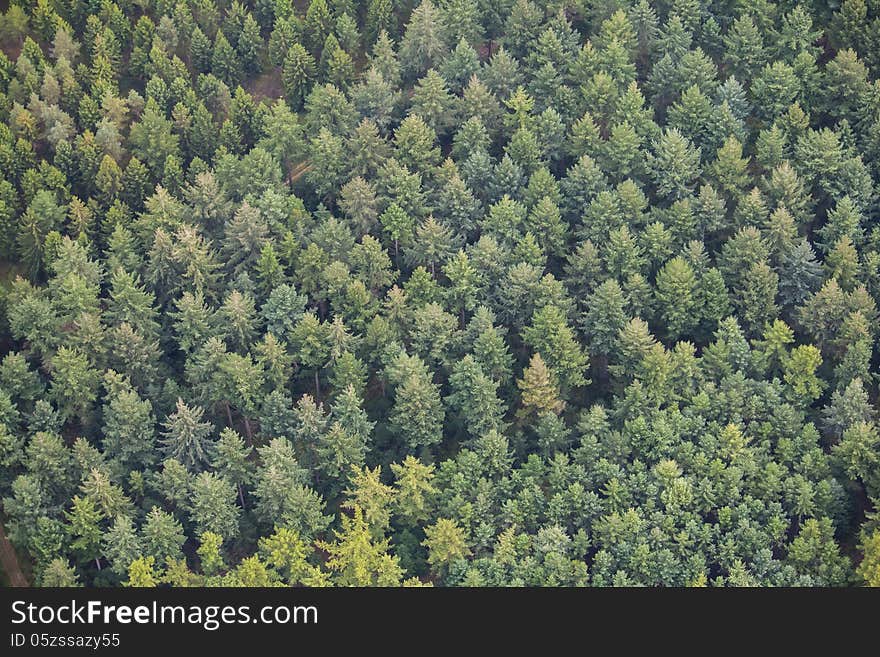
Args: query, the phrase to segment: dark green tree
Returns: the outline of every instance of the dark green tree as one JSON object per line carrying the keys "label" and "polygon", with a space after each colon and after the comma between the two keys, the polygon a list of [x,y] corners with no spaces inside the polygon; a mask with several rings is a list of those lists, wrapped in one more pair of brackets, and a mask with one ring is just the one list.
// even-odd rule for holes
{"label": "dark green tree", "polygon": [[210,435],[214,429],[210,422],[202,421],[204,410],[197,406],[190,407],[184,403],[182,399],[178,399],[175,410],[164,423],[163,437],[160,441],[168,457],[178,460],[192,470],[197,470],[207,463],[209,457],[208,448]]}

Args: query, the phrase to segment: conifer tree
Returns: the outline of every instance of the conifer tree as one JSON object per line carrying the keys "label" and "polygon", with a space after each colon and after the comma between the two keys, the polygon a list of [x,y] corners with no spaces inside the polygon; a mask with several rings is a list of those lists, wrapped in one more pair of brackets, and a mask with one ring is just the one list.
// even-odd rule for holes
{"label": "conifer tree", "polygon": [[675,338],[687,333],[698,321],[697,310],[697,281],[691,266],[681,258],[674,258],[665,264],[663,268],[657,273],[657,289],[656,293],[661,315],[670,337]]}
{"label": "conifer tree", "polygon": [[218,78],[231,87],[235,87],[241,76],[241,66],[237,54],[222,31],[218,31],[213,48],[211,63],[211,71]]}
{"label": "conifer tree", "polygon": [[406,26],[405,32],[400,44],[400,60],[404,68],[409,74],[417,76],[425,72],[434,65],[439,63],[441,57],[445,54],[446,46],[438,11],[430,0],[423,0],[420,4],[414,9]]}
{"label": "conifer tree", "polygon": [[394,406],[391,416],[391,426],[411,451],[423,449],[440,442],[442,438],[442,430],[445,414],[437,387],[425,374],[413,374],[402,381],[396,389]]}
{"label": "conifer tree", "polygon": [[236,50],[244,72],[249,75],[260,72],[260,62],[261,52],[264,45],[260,32],[259,25],[250,14],[247,14],[244,20],[241,33],[236,44]]}
{"label": "conifer tree", "polygon": [[297,109],[301,107],[314,82],[317,70],[315,59],[301,44],[295,43],[288,49],[283,61],[282,72],[282,78],[286,99],[293,109]]}
{"label": "conifer tree", "polygon": [[564,409],[565,403],[559,399],[559,392],[552,373],[548,368],[540,354],[536,352],[531,358],[528,366],[523,373],[523,378],[517,380],[517,385],[521,392],[521,407],[517,413],[522,420],[534,414],[540,415],[546,412],[552,412],[559,413]]}
{"label": "conifer tree", "polygon": [[165,428],[163,432],[164,437],[160,441],[167,456],[178,460],[192,470],[198,470],[209,460],[208,441],[213,428],[210,422],[202,421],[204,410],[197,406],[191,407],[185,404],[182,399],[178,398],[175,410],[163,424]]}

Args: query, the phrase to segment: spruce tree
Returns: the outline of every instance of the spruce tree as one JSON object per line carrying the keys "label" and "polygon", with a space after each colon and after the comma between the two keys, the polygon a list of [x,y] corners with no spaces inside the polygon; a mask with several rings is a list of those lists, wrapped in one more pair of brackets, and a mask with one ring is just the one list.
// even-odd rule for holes
{"label": "spruce tree", "polygon": [[212,423],[202,420],[204,410],[197,406],[191,407],[187,405],[179,397],[174,411],[163,424],[164,428],[163,437],[160,442],[163,446],[164,452],[169,458],[176,459],[192,470],[197,470],[207,463],[209,458],[209,437],[213,430]]}

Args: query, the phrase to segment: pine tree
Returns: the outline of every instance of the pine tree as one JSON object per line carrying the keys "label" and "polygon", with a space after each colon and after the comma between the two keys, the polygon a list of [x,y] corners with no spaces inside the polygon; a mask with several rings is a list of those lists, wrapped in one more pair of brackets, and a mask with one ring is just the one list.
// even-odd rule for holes
{"label": "pine tree", "polygon": [[816,585],[823,586],[843,586],[850,576],[851,565],[847,558],[840,554],[839,546],[835,543],[833,535],[834,531],[832,521],[826,517],[806,519],[790,545],[787,560]]}
{"label": "pine tree", "polygon": [[326,39],[322,51],[319,67],[323,74],[324,79],[328,82],[343,90],[347,90],[354,78],[354,64],[350,55],[342,48],[334,35],[330,34]]}
{"label": "pine tree", "polygon": [[863,218],[859,209],[849,196],[844,196],[834,207],[828,211],[825,224],[817,231],[818,237],[817,243],[824,253],[828,253],[841,238],[847,237],[856,245],[861,244],[863,240],[863,233],[862,224]]}
{"label": "pine tree", "polygon": [[414,9],[406,26],[405,32],[400,44],[400,60],[404,69],[411,75],[416,76],[420,75],[439,62],[446,52],[446,46],[442,31],[440,16],[438,11],[430,0],[423,0],[420,4]]}
{"label": "pine tree", "polygon": [[861,378],[855,378],[845,388],[833,391],[830,403],[823,411],[823,428],[832,439],[840,439],[847,429],[858,422],[870,423],[875,418],[875,412],[871,406]]}
{"label": "pine tree", "polygon": [[160,576],[154,569],[155,557],[150,556],[148,557],[141,557],[132,562],[129,567],[128,578],[122,585],[128,587],[147,588],[156,587],[160,581]]}
{"label": "pine tree", "polygon": [[744,15],[735,20],[724,40],[726,61],[732,72],[738,79],[745,80],[749,79],[754,71],[760,70],[767,60],[767,55],[761,33],[750,16]]}
{"label": "pine tree", "polygon": [[393,12],[393,8],[391,0],[370,0],[367,10],[365,25],[365,42],[369,44],[375,43],[382,33],[394,32],[396,27],[396,19]]}
{"label": "pine tree", "polygon": [[352,467],[362,467],[366,458],[367,442],[362,435],[344,428],[340,422],[334,422],[326,432],[319,436],[315,451],[318,457],[319,468],[326,477],[328,482],[327,489],[333,493],[338,493],[339,486],[345,477],[345,473],[350,472]]}
{"label": "pine tree", "polygon": [[700,173],[700,151],[676,129],[668,128],[654,144],[653,153],[649,153],[647,160],[658,192],[661,196],[671,199],[679,199],[691,193],[696,179]]}
{"label": "pine tree", "polygon": [[30,278],[36,278],[44,266],[44,250],[46,237],[53,231],[60,228],[64,219],[64,210],[58,205],[54,194],[47,190],[41,190],[34,196],[25,213],[21,215],[16,239],[17,248]]}
{"label": "pine tree", "polygon": [[199,538],[200,544],[197,550],[202,572],[206,575],[213,576],[227,570],[227,566],[221,553],[221,549],[223,541],[222,537],[212,532],[204,532]]}
{"label": "pine tree", "polygon": [[456,237],[448,227],[435,220],[433,216],[429,216],[422,224],[417,227],[411,244],[407,245],[406,252],[407,258],[413,263],[427,266],[432,275],[436,275],[437,267],[442,264],[456,250],[457,244]]}
{"label": "pine tree", "polygon": [[116,161],[109,155],[104,155],[100,164],[95,181],[95,185],[100,193],[100,199],[104,206],[110,206],[121,190],[123,173]]}
{"label": "pine tree", "polygon": [[67,419],[78,418],[82,421],[88,420],[97,397],[100,383],[100,375],[86,355],[78,350],[61,346],[51,360],[50,366],[52,377],[49,393],[55,403],[62,418]]}
{"label": "pine tree", "polygon": [[461,37],[452,53],[446,59],[440,72],[442,76],[449,84],[450,88],[453,92],[460,93],[467,87],[471,88],[471,98],[473,101],[473,88],[478,86],[487,93],[489,92],[476,76],[480,68],[480,63],[478,55],[474,49],[465,39]]}
{"label": "pine tree", "polygon": [[141,536],[147,558],[152,559],[160,563],[165,563],[167,558],[175,559],[180,557],[182,547],[186,539],[182,525],[175,516],[154,506],[145,516],[141,529]]}
{"label": "pine tree", "polygon": [[464,323],[465,312],[474,308],[477,302],[477,294],[481,286],[479,274],[464,251],[460,250],[443,265],[443,273],[449,280],[451,285],[447,293],[452,306],[459,309],[462,327]]}
{"label": "pine tree", "polygon": [[[278,339],[271,333],[266,333],[261,342],[257,343],[254,349],[255,364],[263,370],[263,377],[254,372],[249,373],[255,381],[264,380],[270,389],[276,390],[284,387],[290,378],[292,370],[293,357],[288,353],[286,344]],[[256,395],[258,400],[262,395]]]}
{"label": "pine tree", "polygon": [[221,432],[217,442],[212,445],[212,452],[210,460],[211,466],[221,475],[237,487],[239,499],[242,508],[245,508],[244,493],[244,487],[250,484],[253,479],[253,469],[249,459],[253,448],[246,445],[240,435],[232,429],[228,427]]}
{"label": "pine tree", "polygon": [[314,313],[309,312],[304,315],[295,326],[289,340],[296,360],[304,367],[314,370],[315,389],[316,397],[320,398],[320,370],[328,363],[330,354],[327,339],[328,333],[326,324],[322,324]]}
{"label": "pine tree", "polygon": [[349,508],[358,508],[363,511],[365,520],[370,527],[374,536],[382,537],[388,529],[391,517],[391,504],[395,489],[380,482],[381,466],[371,469],[367,467],[360,468],[353,465],[349,478],[350,488],[345,491],[346,501],[343,506]]}
{"label": "pine tree", "polygon": [[695,325],[698,320],[697,312],[697,281],[692,268],[684,259],[678,257],[667,262],[657,275],[657,288],[656,295],[659,307],[659,311],[670,337],[675,339],[687,334]]}
{"label": "pine tree", "polygon": [[332,133],[326,128],[321,128],[320,131],[310,144],[312,151],[312,165],[306,174],[306,178],[320,198],[331,198],[343,179],[345,166],[345,153],[342,139]]}
{"label": "pine tree", "polygon": [[[391,150],[387,141],[380,135],[376,118],[363,118],[347,141],[346,146],[350,154],[350,171],[353,176],[374,177],[379,170],[383,168],[391,154]],[[358,103],[356,98],[355,103],[361,113],[368,113]],[[393,101],[383,105],[387,106],[393,106]]]}
{"label": "pine tree", "polygon": [[234,88],[238,83],[241,77],[241,65],[235,51],[222,31],[218,31],[214,44],[211,62],[211,70],[214,75],[229,86]]}
{"label": "pine tree", "polygon": [[445,42],[450,44],[462,41],[476,45],[482,41],[483,33],[483,28],[481,24],[481,8],[478,3],[469,2],[465,0],[452,0],[443,4],[440,9],[440,17],[441,29]]}
{"label": "pine tree", "polygon": [[332,20],[330,11],[325,0],[311,0],[306,12],[303,30],[309,52],[317,59],[319,59],[326,40],[332,29]]}
{"label": "pine tree", "polygon": [[89,498],[74,495],[70,512],[64,512],[69,524],[69,532],[74,537],[70,547],[85,561],[94,560],[99,571],[101,567],[100,543],[102,534],[100,524],[104,517]]}
{"label": "pine tree", "polygon": [[816,371],[823,361],[818,349],[811,345],[801,345],[792,349],[790,356],[785,363],[784,381],[791,387],[791,392],[795,400],[808,404],[820,396],[824,387],[823,383],[816,375]]}
{"label": "pine tree", "polygon": [[570,222],[578,221],[583,215],[589,204],[597,194],[607,188],[607,179],[593,158],[588,155],[584,155],[566,172],[566,176],[561,182],[561,189],[563,196],[562,206]]}
{"label": "pine tree", "polygon": [[582,315],[581,324],[590,341],[591,351],[597,354],[610,355],[616,351],[618,343],[618,336],[625,326],[628,320],[625,310],[625,300],[623,292],[615,280],[611,279],[601,283],[585,302],[586,309]]}
{"label": "pine tree", "polygon": [[857,576],[868,586],[875,587],[880,586],[880,531],[875,530],[871,535],[864,537],[859,547],[864,556],[856,571]]}
{"label": "pine tree", "polygon": [[556,376],[563,390],[590,384],[590,382],[584,375],[588,365],[588,357],[576,340],[574,332],[569,325],[563,312],[556,305],[548,304],[536,310],[532,316],[531,323],[522,333],[524,342],[533,348],[536,353],[541,353]]}
{"label": "pine tree", "polygon": [[722,191],[726,192],[728,197],[736,199],[743,192],[749,181],[747,169],[749,164],[748,160],[742,157],[742,144],[732,135],[727,138],[722,146],[718,149],[716,159],[709,168],[710,173],[715,179]]}
{"label": "pine tree", "polygon": [[536,203],[529,213],[524,223],[525,229],[533,233],[545,254],[558,257],[563,254],[567,235],[567,225],[563,220],[557,204],[549,196],[545,196]]}
{"label": "pine tree", "polygon": [[743,322],[744,327],[752,333],[757,333],[766,323],[777,317],[778,311],[775,301],[778,291],[778,276],[766,263],[756,262],[746,273],[742,282],[742,287],[733,296],[733,302]]}
{"label": "pine tree", "polygon": [[341,586],[398,586],[404,575],[397,556],[389,554],[390,541],[386,538],[374,539],[369,526],[364,517],[363,510],[356,506],[352,510],[352,515],[341,514],[341,528],[334,531],[334,542],[319,541],[318,547],[330,554],[325,566],[331,571],[334,582]]}
{"label": "pine tree", "polygon": [[256,516],[269,526],[277,524],[286,526],[296,531],[306,539],[325,529],[330,519],[323,515],[324,501],[316,492],[306,486],[308,475],[297,462],[291,445],[286,439],[273,439],[268,445],[257,449],[262,460],[262,466],[257,470],[254,494],[257,501],[255,506]]}
{"label": "pine tree", "polygon": [[152,463],[154,459],[155,422],[151,402],[147,399],[142,399],[126,380],[112,379],[108,376],[108,383],[112,382],[104,408],[104,445],[105,453],[127,469],[139,469]]}
{"label": "pine tree", "polygon": [[385,30],[381,31],[372,48],[372,55],[370,59],[372,69],[382,77],[392,87],[397,88],[401,81],[401,68],[398,55],[395,51],[393,41]]}
{"label": "pine tree", "polygon": [[112,569],[118,576],[123,577],[128,573],[130,565],[143,554],[143,544],[137,533],[131,518],[124,516],[118,516],[111,527],[102,537],[103,552],[110,563]]}
{"label": "pine tree", "polygon": [[437,522],[425,529],[426,537],[422,544],[428,549],[428,562],[435,573],[442,574],[457,560],[462,559],[470,555],[470,550],[467,545],[463,531],[458,526],[454,520],[443,518],[439,518]]}
{"label": "pine tree", "polygon": [[242,30],[236,45],[236,50],[243,69],[246,74],[252,75],[260,72],[260,60],[264,44],[260,32],[259,26],[251,15],[247,14],[244,20]]}
{"label": "pine tree", "polygon": [[49,563],[40,575],[40,585],[46,587],[73,587],[82,586],[79,581],[79,577],[74,567],[69,565],[67,561],[61,558],[56,558]]}
{"label": "pine tree", "polygon": [[277,529],[271,536],[261,537],[259,541],[259,549],[267,564],[279,572],[288,584],[292,585],[302,582],[308,575],[311,568],[306,559],[310,552],[309,546],[304,542],[296,532],[288,528],[282,527]]}
{"label": "pine tree", "polygon": [[256,263],[268,238],[268,226],[259,209],[246,201],[236,211],[233,217],[224,228],[224,237],[223,244],[220,254],[227,266],[235,276],[248,269]]}
{"label": "pine tree", "polygon": [[213,430],[211,423],[202,421],[203,409],[197,406],[190,407],[185,404],[182,399],[178,398],[175,412],[171,414],[163,425],[165,429],[163,433],[164,437],[160,442],[169,458],[177,459],[192,470],[198,470],[209,460],[208,443],[209,437]]}
{"label": "pine tree", "polygon": [[421,172],[427,172],[440,163],[441,154],[440,149],[436,146],[437,136],[434,128],[428,125],[419,113],[419,107],[413,106],[413,113],[403,120],[394,135],[394,141],[397,152],[396,158],[412,171]]}
{"label": "pine tree", "polygon": [[451,408],[459,413],[467,433],[476,438],[491,430],[500,428],[505,411],[504,405],[497,395],[498,383],[484,374],[480,365],[469,353],[454,365],[448,381],[452,392],[446,399]]}
{"label": "pine tree", "polygon": [[154,307],[155,297],[144,289],[137,274],[130,273],[120,268],[112,272],[110,282],[110,298],[105,316],[111,325],[118,325],[126,322],[138,328],[139,332],[149,339],[154,339],[158,336],[159,330],[158,313]]}
{"label": "pine tree", "polygon": [[442,440],[442,430],[445,413],[437,386],[424,374],[413,374],[402,381],[395,391],[395,400],[391,415],[391,427],[411,450],[424,450]]}
{"label": "pine tree", "polygon": [[517,414],[523,421],[534,414],[540,415],[546,412],[560,413],[565,408],[565,403],[559,399],[559,392],[552,373],[548,368],[540,354],[536,352],[531,358],[528,366],[523,373],[523,378],[516,381],[522,395],[521,406]]}
{"label": "pine tree", "polygon": [[427,518],[433,496],[438,492],[432,483],[434,476],[434,465],[424,464],[418,459],[410,455],[405,458],[402,463],[392,463],[390,467],[395,477],[395,504],[397,514],[403,517],[406,522],[417,523]]}
{"label": "pine tree", "polygon": [[780,298],[785,306],[792,307],[799,305],[809,297],[818,288],[822,281],[822,266],[817,262],[815,253],[810,243],[804,239],[800,239],[782,253],[780,259],[779,284],[779,292]]}
{"label": "pine tree", "polygon": [[190,508],[190,514],[197,533],[212,532],[226,539],[234,538],[238,533],[238,518],[240,510],[235,504],[236,490],[232,482],[225,478],[210,472],[201,472],[193,481],[191,489]]}
{"label": "pine tree", "polygon": [[475,336],[473,343],[473,355],[486,374],[501,385],[507,385],[512,377],[513,357],[510,353],[502,331],[490,325]]}
{"label": "pine tree", "polygon": [[222,336],[226,341],[230,348],[245,351],[251,346],[255,337],[257,320],[254,300],[251,295],[234,289],[227,295],[217,313],[218,318],[224,328]]}
{"label": "pine tree", "polygon": [[300,108],[311,90],[316,74],[316,65],[314,57],[300,44],[296,43],[289,48],[283,62],[282,71],[282,80],[287,101],[295,109]]}
{"label": "pine tree", "polygon": [[259,257],[256,262],[254,267],[257,281],[257,287],[260,299],[266,299],[276,287],[284,283],[286,276],[283,265],[281,263],[272,242],[267,242],[261,248]]}
{"label": "pine tree", "polygon": [[190,61],[197,71],[201,73],[207,73],[210,71],[213,51],[211,42],[199,26],[196,26],[190,38],[189,47]]}
{"label": "pine tree", "polygon": [[415,84],[412,95],[410,112],[421,117],[427,125],[442,136],[454,122],[455,118],[453,112],[454,98],[448,91],[446,81],[434,68],[430,68]]}

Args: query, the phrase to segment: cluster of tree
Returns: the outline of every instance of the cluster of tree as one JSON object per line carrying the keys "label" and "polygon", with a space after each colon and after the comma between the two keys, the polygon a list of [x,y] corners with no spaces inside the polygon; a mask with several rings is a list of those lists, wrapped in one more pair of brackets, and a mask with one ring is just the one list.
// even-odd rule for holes
{"label": "cluster of tree", "polygon": [[880,6],[875,2],[624,0],[310,0],[13,0],[0,19],[0,347],[0,491],[4,526],[41,585],[621,585],[880,585],[880,465],[875,344],[880,314]]}

